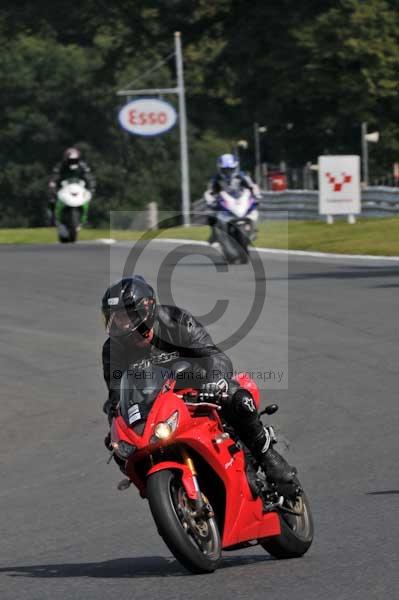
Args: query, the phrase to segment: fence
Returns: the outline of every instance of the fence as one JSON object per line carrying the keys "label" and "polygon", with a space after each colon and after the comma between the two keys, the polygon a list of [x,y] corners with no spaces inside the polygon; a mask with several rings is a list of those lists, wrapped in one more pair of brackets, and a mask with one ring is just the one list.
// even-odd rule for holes
{"label": "fence", "polygon": [[[259,215],[260,221],[274,219],[309,220],[321,219],[318,210],[318,192],[307,190],[287,190],[282,192],[262,192],[262,197],[259,203]],[[399,213],[399,189],[381,186],[363,189],[361,194],[362,216],[371,217],[381,217],[392,216]],[[193,210],[200,212],[205,211],[206,207],[205,201],[202,199],[193,203]],[[205,221],[199,214],[194,220],[199,223]]]}

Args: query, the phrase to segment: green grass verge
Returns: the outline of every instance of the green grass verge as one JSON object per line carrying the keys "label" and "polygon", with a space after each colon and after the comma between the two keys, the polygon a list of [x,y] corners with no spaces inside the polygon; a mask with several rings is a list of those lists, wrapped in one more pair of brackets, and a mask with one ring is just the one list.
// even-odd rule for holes
{"label": "green grass verge", "polygon": [[[289,222],[271,221],[260,225],[256,246],[261,247],[315,251],[349,254],[367,254],[376,255],[399,256],[399,217],[384,219],[360,219],[356,225],[350,225],[344,220],[337,221],[333,226],[322,222],[295,221]],[[56,232],[54,228],[33,228],[31,229],[0,229],[0,244],[44,244],[57,242]],[[128,231],[112,231],[104,230],[86,229],[79,232],[79,240],[84,241],[110,237],[120,240],[133,240],[147,235],[142,232]],[[157,237],[178,238],[189,238],[195,240],[207,240],[210,228],[203,226],[186,228],[179,227],[157,232]]]}

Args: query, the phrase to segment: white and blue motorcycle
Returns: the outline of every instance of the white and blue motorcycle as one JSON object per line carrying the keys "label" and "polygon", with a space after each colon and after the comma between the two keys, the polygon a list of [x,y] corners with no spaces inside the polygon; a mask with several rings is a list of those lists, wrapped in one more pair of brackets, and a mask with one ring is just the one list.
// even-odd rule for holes
{"label": "white and blue motorcycle", "polygon": [[209,191],[205,192],[205,200],[210,210],[208,214],[212,223],[212,242],[219,243],[225,259],[228,264],[244,264],[248,262],[248,247],[256,238],[256,224],[258,220],[257,199],[251,190],[247,188],[227,189],[221,191],[215,196]]}

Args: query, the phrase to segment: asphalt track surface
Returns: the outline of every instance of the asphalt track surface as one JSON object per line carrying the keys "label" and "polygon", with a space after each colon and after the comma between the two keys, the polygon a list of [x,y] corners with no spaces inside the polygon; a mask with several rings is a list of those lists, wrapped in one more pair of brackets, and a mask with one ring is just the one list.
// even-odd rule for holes
{"label": "asphalt track surface", "polygon": [[[100,350],[104,337],[98,312],[99,299],[109,280],[109,248],[95,243],[72,246],[3,246],[0,250],[1,299],[0,304],[0,379],[2,400],[0,410],[0,516],[0,596],[2,600],[100,600],[104,598],[165,599],[234,598],[290,600],[396,598],[399,594],[398,554],[399,542],[398,405],[399,265],[367,261],[290,258],[288,272],[285,257],[262,255],[270,290],[267,311],[276,311],[286,301],[288,279],[289,363],[288,389],[272,389],[267,397],[281,406],[274,418],[292,444],[286,458],[296,464],[313,506],[316,539],[306,557],[289,561],[272,560],[260,547],[225,554],[221,567],[212,575],[192,576],[179,566],[158,536],[147,505],[133,489],[118,493],[119,470],[113,465],[107,466],[102,440],[107,426],[100,409],[105,396],[100,365]],[[186,265],[182,262],[172,278],[177,298],[199,315],[208,295],[219,291],[247,306],[248,267],[237,266],[214,279],[215,267],[203,257],[195,257]],[[260,321],[245,341],[248,354],[255,361],[268,347]],[[141,270],[151,279],[156,278],[154,256],[165,257],[172,245],[160,244],[145,257]],[[209,328],[216,339],[228,325],[224,321]],[[230,353],[235,362],[241,358],[234,347]],[[124,253],[125,247],[116,247],[111,252]]]}

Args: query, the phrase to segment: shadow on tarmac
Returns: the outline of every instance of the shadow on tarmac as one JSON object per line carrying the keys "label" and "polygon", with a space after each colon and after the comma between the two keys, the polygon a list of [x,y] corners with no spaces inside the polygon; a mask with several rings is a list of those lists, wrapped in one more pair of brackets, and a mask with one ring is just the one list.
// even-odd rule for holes
{"label": "shadow on tarmac", "polygon": [[[143,557],[123,558],[100,562],[84,563],[26,565],[28,566],[13,566],[5,568],[0,568],[0,572],[13,577],[56,578],[82,577],[97,578],[116,578],[174,577],[189,576],[193,575],[187,571],[175,560],[156,556],[158,557]],[[261,555],[239,556],[224,558],[217,569],[229,568],[275,560],[265,552]]]}
{"label": "shadow on tarmac", "polygon": [[392,277],[399,277],[399,267],[395,266],[390,267],[384,266],[377,266],[373,267],[367,266],[363,267],[357,266],[352,266],[342,267],[342,266],[328,271],[290,274],[289,275],[289,280],[301,280],[324,279],[356,279],[369,278]]}
{"label": "shadow on tarmac", "polygon": [[383,490],[385,491],[381,491],[369,492],[365,494],[367,495],[399,495],[399,490]]}

